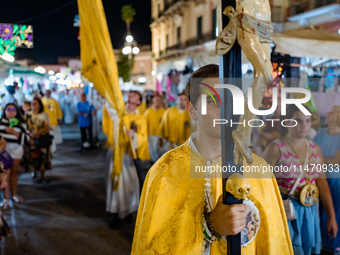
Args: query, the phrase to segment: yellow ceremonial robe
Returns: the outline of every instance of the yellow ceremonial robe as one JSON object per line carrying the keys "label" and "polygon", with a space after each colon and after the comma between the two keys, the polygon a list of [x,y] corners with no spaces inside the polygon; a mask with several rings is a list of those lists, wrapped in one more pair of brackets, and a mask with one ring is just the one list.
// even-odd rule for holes
{"label": "yellow ceremonial robe", "polygon": [[189,137],[190,135],[190,117],[187,111],[186,110],[181,113],[176,106],[175,106],[165,110],[161,123],[160,132],[161,136],[165,138],[167,140],[172,143],[176,143],[179,145],[183,144]]}
{"label": "yellow ceremonial robe", "polygon": [[113,121],[110,116],[108,112],[105,103],[102,112],[102,128],[105,135],[107,136],[106,147],[107,148],[112,146],[113,148],[114,144],[114,129],[113,125],[114,125]]}
{"label": "yellow ceremonial robe", "polygon": [[144,117],[146,118],[148,131],[148,135],[160,136],[160,125],[162,118],[163,115],[165,111],[164,107],[157,110],[155,108],[151,107],[144,112]]}
{"label": "yellow ceremonial robe", "polygon": [[145,101],[140,102],[142,103],[137,107],[138,112],[139,112],[142,116],[146,110],[147,106]]}
{"label": "yellow ceremonial robe", "polygon": [[60,107],[58,102],[54,99],[52,98],[48,99],[44,97],[41,100],[44,106],[44,111],[48,113],[51,127],[58,125],[58,119],[62,118],[63,116],[63,114]]}
{"label": "yellow ceremonial robe", "polygon": [[[188,142],[170,151],[161,157],[150,170],[145,181],[139,207],[131,255],[157,255],[161,254],[174,255],[203,254],[204,250],[203,217],[206,195],[204,178],[190,178],[190,171],[195,171],[195,165],[205,166],[207,165],[203,157],[192,149],[191,150]],[[254,174],[245,174],[252,187],[250,198],[257,207],[260,213],[260,226],[258,234],[252,242],[242,249],[242,255],[293,255],[293,251],[284,209],[279,190],[273,175],[268,173],[268,178],[253,178]],[[210,249],[210,255],[227,254],[227,246],[225,238],[213,242]],[[210,179],[212,194],[214,201],[214,208],[218,199],[222,192],[222,181],[219,177]],[[254,165],[267,165],[263,159],[253,154]],[[220,158],[211,165],[221,164]]]}
{"label": "yellow ceremonial robe", "polygon": [[[134,123],[137,125],[137,152],[138,158],[142,160],[142,161],[149,160],[149,151],[148,147],[147,130],[147,125],[145,117],[139,114],[135,113],[128,113],[128,114],[123,115],[121,123],[125,128],[127,130],[131,129],[131,124]],[[124,151],[126,154],[130,154],[132,155],[130,143],[128,138],[125,132],[124,133],[124,140],[122,145],[124,146]]]}

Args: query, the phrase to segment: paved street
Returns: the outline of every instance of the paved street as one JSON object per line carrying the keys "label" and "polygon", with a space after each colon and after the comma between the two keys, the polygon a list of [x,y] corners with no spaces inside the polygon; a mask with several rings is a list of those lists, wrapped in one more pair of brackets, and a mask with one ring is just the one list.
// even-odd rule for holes
{"label": "paved street", "polygon": [[[97,152],[80,152],[80,136],[78,126],[62,126],[64,143],[58,147],[58,151],[54,155],[52,162],[53,169],[46,174],[50,181],[48,184],[39,184],[27,173],[21,174],[19,178],[18,192],[25,200],[23,204],[11,206],[7,211],[3,211],[3,215],[12,229],[13,235],[1,241],[1,254],[14,255],[54,255],[117,254],[121,255],[130,254],[134,225],[123,222],[119,230],[111,230],[108,226],[111,217],[105,210],[105,195],[104,174],[106,170],[104,166],[106,149]],[[105,140],[102,134],[101,144],[104,149]]]}

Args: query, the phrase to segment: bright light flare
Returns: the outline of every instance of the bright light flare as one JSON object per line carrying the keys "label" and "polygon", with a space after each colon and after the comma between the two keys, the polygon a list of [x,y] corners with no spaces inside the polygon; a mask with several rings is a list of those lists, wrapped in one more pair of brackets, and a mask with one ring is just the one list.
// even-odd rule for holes
{"label": "bright light flare", "polygon": [[134,40],[133,36],[129,35],[127,37],[126,35],[126,40],[129,44],[130,43]]}

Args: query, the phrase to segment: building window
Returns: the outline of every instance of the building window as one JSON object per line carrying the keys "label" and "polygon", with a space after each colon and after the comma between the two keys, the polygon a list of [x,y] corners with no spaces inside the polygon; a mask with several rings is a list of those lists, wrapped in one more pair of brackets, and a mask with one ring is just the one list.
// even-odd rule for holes
{"label": "building window", "polygon": [[160,3],[157,4],[158,12],[158,17],[162,16],[161,15],[161,7]]}
{"label": "building window", "polygon": [[161,54],[161,41],[162,40],[158,39],[158,45],[159,57]]}
{"label": "building window", "polygon": [[166,37],[166,46],[168,49],[169,45],[169,34],[167,34]]}
{"label": "building window", "polygon": [[218,33],[217,18],[217,9],[215,8],[212,13],[212,39],[216,39],[214,38],[218,37]]}
{"label": "building window", "polygon": [[201,16],[197,18],[197,39],[202,39],[202,21],[203,17]]}
{"label": "building window", "polygon": [[140,74],[144,75],[145,74],[145,70],[143,69],[145,69],[145,65],[144,62],[140,62]]}
{"label": "building window", "polygon": [[181,27],[177,27],[177,43],[179,44],[181,41]]}

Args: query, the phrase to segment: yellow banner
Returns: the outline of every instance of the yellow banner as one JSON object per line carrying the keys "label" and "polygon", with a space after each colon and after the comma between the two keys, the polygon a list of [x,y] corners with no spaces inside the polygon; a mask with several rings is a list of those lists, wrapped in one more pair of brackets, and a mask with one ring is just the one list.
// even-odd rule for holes
{"label": "yellow banner", "polygon": [[[78,6],[81,26],[80,27],[80,34],[81,38],[80,43],[81,49],[82,75],[92,82],[97,91],[100,93],[117,112],[120,119],[123,117],[125,106],[119,84],[118,75],[118,70],[109,33],[104,10],[103,5],[101,0],[78,0]],[[114,139],[114,166],[111,178],[115,181],[114,190],[118,190],[118,181],[122,168],[122,150],[119,144],[119,139]],[[118,130],[119,134],[123,135],[122,130]]]}

